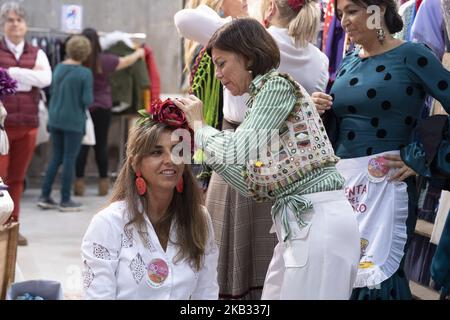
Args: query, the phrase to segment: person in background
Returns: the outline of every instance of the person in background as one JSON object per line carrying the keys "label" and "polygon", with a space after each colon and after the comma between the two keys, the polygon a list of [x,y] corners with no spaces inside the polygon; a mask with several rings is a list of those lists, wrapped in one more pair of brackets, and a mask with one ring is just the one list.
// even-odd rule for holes
{"label": "person in background", "polygon": [[[313,98],[319,111],[335,115],[334,132],[331,136],[337,154],[341,159],[337,166],[338,171],[345,176],[347,195],[353,206],[359,225],[361,236],[361,254],[359,270],[352,299],[411,299],[411,291],[403,269],[405,253],[414,230],[417,216],[417,201],[415,172],[402,161],[399,152],[411,142],[411,134],[418,120],[427,94],[439,100],[446,111],[450,111],[450,75],[430,49],[423,44],[408,42],[393,38],[394,34],[402,29],[403,24],[394,0],[336,0],[336,14],[350,39],[360,47],[344,57],[329,96],[323,93],[314,94]],[[374,25],[368,6],[377,5],[381,16],[380,25]]]}
{"label": "person in background", "polygon": [[[24,186],[25,175],[33,155],[39,124],[38,110],[39,94],[39,89],[46,87],[51,84],[52,74],[48,59],[43,51],[24,41],[27,31],[26,12],[23,6],[16,2],[6,2],[0,8],[0,23],[3,28],[4,36],[0,42],[0,67],[7,69],[11,77],[18,82],[17,94],[3,98],[4,105],[8,114],[5,123],[5,129],[8,136],[10,147],[9,154],[0,156],[0,175],[9,187],[9,192],[14,202],[14,209],[11,220],[19,221],[20,207],[20,202]],[[19,232],[18,245],[27,245],[27,239]]]}
{"label": "person in background", "polygon": [[[91,28],[83,29],[82,34],[90,40],[92,51],[88,58],[82,64],[92,70],[94,77],[94,102],[88,107],[94,124],[96,143],[94,147],[97,166],[99,172],[98,195],[104,196],[108,193],[110,182],[108,175],[108,135],[112,114],[111,109],[113,104],[111,94],[111,89],[109,81],[109,77],[113,72],[124,69],[132,65],[139,59],[144,57],[145,53],[144,48],[139,48],[132,54],[122,57],[107,53],[102,52],[97,31]],[[75,195],[79,196],[83,196],[85,192],[85,184],[84,180],[85,168],[90,146],[83,145],[78,155],[76,163],[76,178],[74,188]]]}
{"label": "person in background", "polygon": [[[51,88],[51,97],[49,105],[49,112],[48,129],[50,133],[53,153],[44,178],[38,206],[43,209],[52,209],[57,208],[61,211],[78,211],[82,209],[82,205],[71,200],[71,193],[74,173],[75,163],[86,128],[86,110],[93,100],[93,79],[92,72],[87,68],[82,66],[82,62],[88,57],[91,51],[90,41],[85,36],[73,36],[67,43],[66,52],[68,58],[56,66],[53,76],[54,82]],[[52,186],[60,165],[64,166],[61,177],[61,200],[59,205],[51,198]]]}
{"label": "person in background", "polygon": [[206,155],[206,163],[222,176],[224,180],[243,195],[259,201],[273,201],[272,218],[279,243],[274,251],[264,284],[262,299],[349,299],[356,274],[359,255],[359,234],[355,216],[342,188],[344,180],[334,167],[337,161],[321,120],[307,91],[288,75],[277,72],[280,61],[280,51],[273,38],[257,20],[249,18],[238,18],[218,29],[208,43],[207,48],[216,68],[216,76],[235,97],[249,92],[248,109],[244,121],[235,132],[219,131],[205,124],[202,113],[202,102],[193,95],[173,102],[185,113],[190,126],[195,132],[195,143]]}
{"label": "person in background", "polygon": [[218,251],[214,239],[214,233],[208,212],[201,204],[201,195],[188,165],[174,159],[173,151],[179,142],[171,140],[173,133],[178,127],[169,126],[165,121],[142,118],[140,122],[131,129],[127,144],[126,159],[115,183],[111,200],[107,207],[94,216],[82,241],[82,257],[84,261],[84,299],[150,299],[154,300],[193,299],[218,299],[217,268]]}

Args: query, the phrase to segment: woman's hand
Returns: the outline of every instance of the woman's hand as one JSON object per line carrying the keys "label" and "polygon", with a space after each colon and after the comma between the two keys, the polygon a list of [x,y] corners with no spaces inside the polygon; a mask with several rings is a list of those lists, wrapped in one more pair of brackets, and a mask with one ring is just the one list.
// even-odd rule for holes
{"label": "woman's hand", "polygon": [[176,106],[180,108],[185,114],[186,118],[190,128],[195,131],[197,129],[201,128],[206,125],[203,116],[203,105],[202,101],[193,95],[189,95],[188,97],[175,99],[172,100]]}
{"label": "woman's hand", "polygon": [[311,96],[312,100],[314,103],[318,112],[320,115],[324,114],[327,110],[331,109],[333,99],[330,95],[320,92],[314,92]]}
{"label": "woman's hand", "polygon": [[411,176],[416,175],[416,172],[414,171],[405,164],[401,159],[400,155],[392,154],[387,154],[383,156],[387,161],[388,159],[388,167],[398,169],[398,171],[388,180],[393,181],[403,181],[407,178]]}

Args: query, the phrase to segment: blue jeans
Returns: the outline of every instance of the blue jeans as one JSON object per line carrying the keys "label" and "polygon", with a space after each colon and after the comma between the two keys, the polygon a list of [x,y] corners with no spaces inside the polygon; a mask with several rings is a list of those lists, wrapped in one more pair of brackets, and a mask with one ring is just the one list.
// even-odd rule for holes
{"label": "blue jeans", "polygon": [[81,146],[81,142],[84,135],[79,132],[74,132],[57,129],[51,129],[50,132],[52,144],[53,152],[52,158],[47,169],[42,188],[41,196],[47,198],[51,196],[52,186],[58,171],[60,165],[62,164],[63,166],[61,178],[61,202],[65,202],[70,201],[72,184],[74,175],[76,159]]}

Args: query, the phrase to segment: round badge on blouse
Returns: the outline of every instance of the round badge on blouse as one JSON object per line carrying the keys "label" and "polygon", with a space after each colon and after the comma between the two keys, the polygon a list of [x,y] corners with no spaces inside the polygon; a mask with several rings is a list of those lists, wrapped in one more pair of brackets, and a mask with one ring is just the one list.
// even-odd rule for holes
{"label": "round badge on blouse", "polygon": [[375,182],[379,182],[383,181],[386,177],[390,169],[387,164],[388,164],[388,160],[387,160],[382,156],[380,156],[375,158],[371,158],[368,163],[368,177],[370,181]]}
{"label": "round badge on blouse", "polygon": [[163,285],[169,274],[169,268],[167,264],[164,260],[157,258],[158,259],[154,259],[148,264],[147,269],[147,276],[148,274],[147,280],[148,284],[153,287],[159,287]]}

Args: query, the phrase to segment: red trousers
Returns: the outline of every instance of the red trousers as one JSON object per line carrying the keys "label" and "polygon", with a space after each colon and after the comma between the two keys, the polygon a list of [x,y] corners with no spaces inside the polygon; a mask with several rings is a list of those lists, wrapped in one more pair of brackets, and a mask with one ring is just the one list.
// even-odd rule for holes
{"label": "red trousers", "polygon": [[5,184],[9,186],[8,190],[14,203],[14,210],[12,216],[13,221],[18,221],[20,209],[20,201],[23,191],[24,182],[26,173],[34,152],[38,128],[24,127],[6,127],[6,134],[7,132],[10,147],[8,155],[4,156],[0,156],[0,175],[4,181]]}

